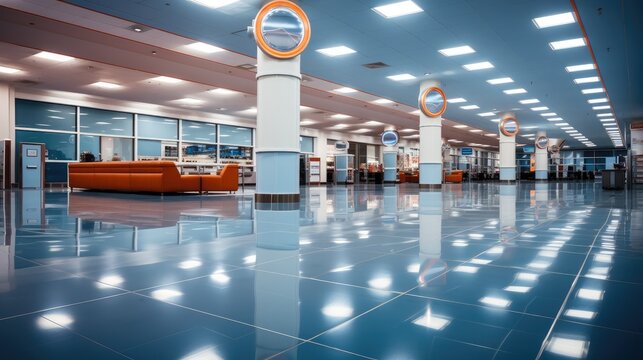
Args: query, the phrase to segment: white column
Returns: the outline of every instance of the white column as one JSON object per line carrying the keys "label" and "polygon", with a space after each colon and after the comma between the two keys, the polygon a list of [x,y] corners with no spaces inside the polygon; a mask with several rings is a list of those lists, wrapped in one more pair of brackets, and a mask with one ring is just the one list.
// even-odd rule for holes
{"label": "white column", "polygon": [[384,146],[383,153],[383,162],[384,178],[384,182],[393,183],[397,180],[397,163],[398,145],[394,146]]}
{"label": "white column", "polygon": [[299,56],[290,59],[282,60],[268,56],[258,48],[257,53],[257,120],[256,141],[257,167],[256,202],[299,202],[299,197],[300,107],[300,84],[301,80]]}
{"label": "white column", "polygon": [[[500,131],[499,132],[500,139],[499,142],[499,155],[500,177],[500,181],[516,181],[516,140],[515,136],[507,136]],[[514,113],[506,113],[501,116],[501,120],[507,118],[515,118]]]}
{"label": "white column", "polygon": [[419,192],[419,253],[420,263],[418,275],[418,282],[421,286],[433,277],[431,276],[443,269],[443,263],[441,260],[441,235],[443,204],[442,191],[426,191],[424,190]]}
{"label": "white column", "polygon": [[[547,148],[541,149],[537,146],[535,146],[536,167],[535,180],[548,180],[548,152]],[[543,131],[538,131],[536,134],[536,140],[542,136],[546,136],[546,133]]]}
{"label": "white column", "polygon": [[4,140],[9,138],[12,142],[11,150],[13,155],[10,156],[11,162],[11,182],[15,184],[15,176],[16,172],[15,165],[15,155],[13,152],[15,148],[15,90],[9,85],[4,83],[0,83],[0,139]]}
{"label": "white column", "polygon": [[[442,136],[441,132],[442,128],[442,117],[431,118],[427,116],[420,110],[419,130],[420,132],[420,159],[419,170],[420,176],[419,183],[420,187],[440,188],[442,183]],[[435,87],[440,88],[440,82],[433,80],[426,80],[421,83],[420,90],[420,94],[430,87]]]}

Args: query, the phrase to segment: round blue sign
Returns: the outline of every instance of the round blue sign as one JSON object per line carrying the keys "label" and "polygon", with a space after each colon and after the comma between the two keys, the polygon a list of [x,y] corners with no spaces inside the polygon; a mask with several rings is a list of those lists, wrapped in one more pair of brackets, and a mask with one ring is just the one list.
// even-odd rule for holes
{"label": "round blue sign", "polygon": [[398,143],[399,139],[399,136],[397,132],[392,130],[389,130],[384,132],[381,136],[381,140],[383,145],[388,146],[394,146]]}

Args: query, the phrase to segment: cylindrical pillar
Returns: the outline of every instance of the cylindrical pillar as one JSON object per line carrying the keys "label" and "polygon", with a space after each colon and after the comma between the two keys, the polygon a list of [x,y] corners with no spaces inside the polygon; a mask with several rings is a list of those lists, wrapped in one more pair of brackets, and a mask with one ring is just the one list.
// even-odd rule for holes
{"label": "cylindrical pillar", "polygon": [[[442,180],[442,122],[442,116],[432,117],[427,116],[423,111],[420,111],[419,129],[420,135],[420,157],[419,172],[420,176],[419,183],[420,187],[433,188],[441,188]],[[428,89],[433,87],[440,88],[440,82],[433,80],[426,80],[421,83],[420,90],[421,95]]]}
{"label": "cylindrical pillar", "polygon": [[387,147],[383,150],[383,155],[384,181],[388,183],[394,183],[397,179],[397,162],[398,146],[397,145],[393,146]]}
{"label": "cylindrical pillar", "polygon": [[270,57],[258,48],[257,53],[257,110],[256,155],[257,173],[255,198],[258,203],[274,203],[299,202],[300,103],[300,56],[284,60]]}
{"label": "cylindrical pillar", "polygon": [[[500,141],[499,139],[499,151],[500,181],[508,181],[512,182],[516,180],[516,141],[515,136],[510,136],[499,130]],[[510,118],[515,118],[514,113],[507,113],[501,116],[501,119]]]}
{"label": "cylindrical pillar", "polygon": [[[548,180],[548,153],[547,146],[540,148],[536,143],[535,150],[535,159],[536,163],[535,180]],[[536,142],[541,137],[546,137],[546,133],[543,131],[538,131],[536,134]]]}

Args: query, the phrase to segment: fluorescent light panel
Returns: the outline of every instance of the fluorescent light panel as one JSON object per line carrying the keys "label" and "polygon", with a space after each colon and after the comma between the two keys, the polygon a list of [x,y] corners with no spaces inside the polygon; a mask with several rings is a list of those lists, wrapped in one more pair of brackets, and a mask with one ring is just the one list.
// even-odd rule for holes
{"label": "fluorescent light panel", "polygon": [[602,88],[591,88],[589,89],[583,89],[582,92],[584,94],[604,93],[604,89]]}
{"label": "fluorescent light panel", "polygon": [[475,53],[474,49],[467,45],[463,46],[459,46],[457,47],[449,48],[438,50],[442,55],[447,56],[455,56],[468,54]]}
{"label": "fluorescent light panel", "polygon": [[416,4],[412,1],[403,1],[399,2],[393,3],[372,8],[373,11],[386,18],[392,18],[423,12],[423,9]]}
{"label": "fluorescent light panel", "polygon": [[58,54],[45,51],[43,51],[33,55],[36,57],[53,61],[60,62],[65,62],[70,61],[75,59],[74,57]]}
{"label": "fluorescent light panel", "polygon": [[527,93],[527,91],[523,88],[515,88],[517,89],[512,89],[504,90],[503,92],[506,94],[511,95],[516,94],[520,94]]}
{"label": "fluorescent light panel", "polygon": [[602,105],[600,106],[593,106],[592,109],[595,110],[608,110],[612,107],[608,105]]}
{"label": "fluorescent light panel", "polygon": [[118,84],[100,81],[92,84],[90,85],[93,86],[105,89],[118,89],[122,87],[122,86]]}
{"label": "fluorescent light panel", "polygon": [[483,62],[474,63],[463,65],[463,69],[464,68],[469,71],[483,70],[484,69],[494,68],[494,65],[487,61]]}
{"label": "fluorescent light panel", "polygon": [[174,84],[181,83],[183,80],[165,76],[160,76],[150,79],[156,81],[170,84]]}
{"label": "fluorescent light panel", "polygon": [[518,101],[522,104],[532,104],[541,102],[537,99],[527,99],[523,100]]}
{"label": "fluorescent light panel", "polygon": [[467,110],[479,109],[479,106],[475,105],[464,105],[466,106],[462,106],[459,108],[466,110]]}
{"label": "fluorescent light panel", "polygon": [[534,107],[530,109],[533,111],[544,111],[549,110],[549,108],[545,106],[540,106],[542,107]]}
{"label": "fluorescent light panel", "polygon": [[540,29],[569,24],[576,22],[575,18],[572,12],[568,12],[564,13],[556,14],[532,19],[532,20],[536,27]]}
{"label": "fluorescent light panel", "polygon": [[22,70],[17,69],[9,67],[1,66],[0,67],[0,73],[7,74],[13,74],[22,72]]}
{"label": "fluorescent light panel", "polygon": [[220,52],[225,50],[221,48],[208,44],[200,42],[196,42],[185,46],[188,48],[188,49],[208,54]]}
{"label": "fluorescent light panel", "polygon": [[601,80],[597,77],[599,76],[594,76],[590,77],[580,78],[574,79],[574,82],[577,84],[591,83],[595,82],[599,82]]}
{"label": "fluorescent light panel", "polygon": [[410,74],[406,73],[402,74],[399,74],[395,75],[387,76],[388,79],[395,81],[399,81],[412,80],[416,78],[416,77]]}
{"label": "fluorescent light panel", "polygon": [[466,99],[462,98],[455,98],[451,99],[447,99],[447,102],[450,103],[462,103],[467,101]]}
{"label": "fluorescent light panel", "polygon": [[240,0],[189,0],[191,1],[204,6],[211,8],[216,9],[229,5],[238,1]]}
{"label": "fluorescent light panel", "polygon": [[346,46],[342,45],[340,46],[332,47],[320,49],[315,50],[322,54],[330,57],[334,57],[339,56],[355,53],[356,51]]}
{"label": "fluorescent light panel", "polygon": [[549,43],[550,47],[554,50],[559,50],[572,48],[585,46],[585,40],[582,38],[573,38],[575,39],[570,39],[558,41],[551,42]]}
{"label": "fluorescent light panel", "polygon": [[486,117],[489,116],[495,116],[495,113],[491,112],[486,112],[482,113],[479,113],[478,116]]}
{"label": "fluorescent light panel", "polygon": [[488,83],[492,85],[495,85],[508,83],[512,83],[514,82],[512,78],[508,77],[502,77],[504,78],[499,78],[487,80]]}
{"label": "fluorescent light panel", "polygon": [[343,87],[333,90],[334,91],[340,93],[346,94],[349,93],[354,93],[358,91],[352,88],[347,87]]}
{"label": "fluorescent light panel", "polygon": [[595,69],[595,65],[593,64],[583,64],[579,65],[567,66],[565,68],[567,72],[576,72],[580,71],[593,70]]}

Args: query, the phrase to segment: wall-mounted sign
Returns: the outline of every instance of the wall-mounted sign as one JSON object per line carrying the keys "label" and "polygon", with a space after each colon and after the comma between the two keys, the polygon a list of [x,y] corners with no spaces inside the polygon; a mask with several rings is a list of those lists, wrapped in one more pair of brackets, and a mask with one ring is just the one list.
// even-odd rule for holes
{"label": "wall-mounted sign", "polygon": [[254,24],[254,34],[257,44],[262,51],[268,55],[280,59],[287,59],[295,57],[302,53],[309,43],[311,32],[310,23],[304,11],[297,5],[292,2],[283,0],[276,0],[267,4],[260,10],[255,19]]}
{"label": "wall-mounted sign", "polygon": [[472,156],[473,154],[473,148],[469,147],[465,147],[461,148],[461,155],[464,156]]}
{"label": "wall-mounted sign", "polygon": [[535,147],[533,146],[524,146],[522,147],[523,153],[528,154],[533,154],[535,151]]}
{"label": "wall-mounted sign", "polygon": [[336,141],[335,144],[335,151],[338,153],[345,153],[348,151],[349,147],[349,143],[346,141]]}
{"label": "wall-mounted sign", "polygon": [[421,93],[419,101],[419,105],[421,110],[426,116],[431,117],[439,117],[445,112],[447,103],[446,95],[442,89],[435,87],[430,87],[425,90]]}
{"label": "wall-mounted sign", "polygon": [[388,147],[394,146],[398,144],[399,139],[399,135],[396,131],[392,130],[388,130],[384,132],[383,132],[381,136],[381,140],[382,144]]}
{"label": "wall-mounted sign", "polygon": [[540,136],[536,139],[535,143],[536,147],[540,149],[547,149],[548,144],[549,140],[546,136]]}
{"label": "wall-mounted sign", "polygon": [[515,118],[511,117],[505,117],[500,123],[500,131],[506,136],[512,137],[516,136],[519,132],[519,124],[517,120]]}

